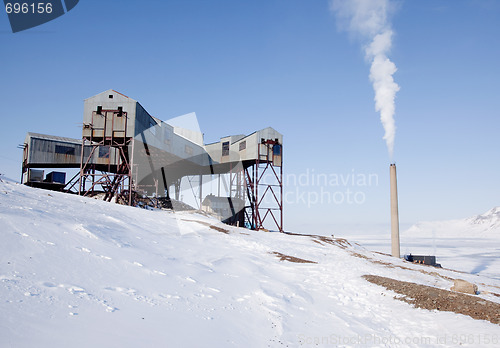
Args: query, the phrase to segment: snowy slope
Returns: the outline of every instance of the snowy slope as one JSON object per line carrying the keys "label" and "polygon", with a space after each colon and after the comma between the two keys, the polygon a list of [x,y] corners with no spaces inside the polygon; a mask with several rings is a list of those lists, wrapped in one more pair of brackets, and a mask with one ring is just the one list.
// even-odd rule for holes
{"label": "snowy slope", "polygon": [[479,215],[472,218],[470,218],[468,222],[472,225],[482,225],[486,231],[496,230],[496,233],[500,233],[500,207],[495,207],[489,211],[484,214]]}
{"label": "snowy slope", "polygon": [[[430,273],[428,267],[405,263],[341,241],[330,243],[326,240],[302,236],[250,231],[227,226],[201,214],[143,210],[75,196],[29,188],[9,182],[2,182],[0,190],[0,347],[199,347],[396,346],[395,342],[405,342],[402,346],[455,346],[459,335],[474,335],[463,346],[497,346],[491,338],[500,338],[500,326],[454,313],[423,310],[393,299],[394,293],[365,281],[361,275],[372,274],[448,289],[453,283],[446,277],[467,279],[480,285],[481,297],[498,303],[500,299],[486,292],[500,290],[500,280],[479,275],[459,274],[445,269]],[[279,260],[285,255],[317,263],[300,263]],[[388,266],[389,261],[406,269]]]}

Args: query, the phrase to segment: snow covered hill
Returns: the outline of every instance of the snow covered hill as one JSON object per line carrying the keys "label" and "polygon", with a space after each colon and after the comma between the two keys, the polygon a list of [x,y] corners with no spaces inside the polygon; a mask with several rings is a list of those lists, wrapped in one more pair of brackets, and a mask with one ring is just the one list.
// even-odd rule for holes
{"label": "snow covered hill", "polygon": [[500,207],[496,207],[483,214],[464,219],[444,221],[422,222],[415,225],[410,228],[406,233],[424,236],[453,237],[498,237],[500,240]]}
{"label": "snow covered hill", "polygon": [[474,297],[500,304],[500,280],[481,275],[474,275],[416,265],[366,250],[345,240],[324,237],[250,231],[225,225],[203,214],[188,212],[148,211],[65,194],[29,188],[10,182],[1,182],[0,188],[0,347],[237,347],[358,346],[375,347],[400,346],[411,347],[434,346],[498,346],[500,325],[452,312],[421,310],[394,298],[395,293],[365,280],[362,275],[376,275],[448,290],[456,277],[478,283],[480,294]]}
{"label": "snow covered hill", "polygon": [[[480,215],[477,216],[470,219],[469,220],[470,223],[476,225],[481,225],[486,226],[487,229],[491,231],[491,230],[500,230],[500,207],[495,207],[489,211],[484,214]],[[496,232],[500,233],[499,231]]]}

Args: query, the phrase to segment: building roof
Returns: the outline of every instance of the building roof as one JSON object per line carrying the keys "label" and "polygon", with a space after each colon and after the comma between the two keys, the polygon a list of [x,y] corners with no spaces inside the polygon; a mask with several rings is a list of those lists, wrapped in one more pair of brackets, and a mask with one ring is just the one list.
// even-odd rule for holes
{"label": "building roof", "polygon": [[82,140],[75,139],[71,138],[57,136],[42,134],[38,133],[28,132],[26,138],[34,138],[48,140],[63,142],[77,144],[81,144]]}
{"label": "building roof", "polygon": [[205,146],[210,145],[211,145],[224,142],[223,141],[223,139],[230,138],[232,138],[230,143],[233,144],[241,141],[255,134],[255,133],[265,131],[269,129],[278,133],[281,135],[281,133],[277,132],[274,128],[270,127],[267,127],[260,130],[256,131],[255,131],[247,135],[235,135],[223,137],[221,137],[219,141],[216,141],[211,143],[205,144]]}
{"label": "building roof", "polygon": [[221,203],[228,204],[230,198],[234,203],[244,202],[243,201],[243,200],[239,198],[231,197],[221,197],[211,194],[206,196],[202,203],[202,205],[207,205],[213,203]]}
{"label": "building roof", "polygon": [[113,89],[109,89],[105,91],[104,91],[93,96],[88,98],[84,99],[85,100],[91,99],[97,97],[101,95],[108,95],[112,92],[116,93],[120,95],[125,98],[129,99],[133,101],[135,101],[135,100]]}

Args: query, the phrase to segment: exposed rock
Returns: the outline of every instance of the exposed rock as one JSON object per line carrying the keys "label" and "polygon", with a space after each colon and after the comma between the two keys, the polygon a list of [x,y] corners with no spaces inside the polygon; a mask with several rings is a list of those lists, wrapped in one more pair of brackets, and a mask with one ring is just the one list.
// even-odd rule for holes
{"label": "exposed rock", "polygon": [[475,295],[477,293],[478,289],[477,285],[461,279],[454,279],[454,284],[451,288],[452,291],[460,292],[464,293],[473,294]]}
{"label": "exposed rock", "polygon": [[424,285],[373,275],[366,275],[362,277],[372,283],[382,286],[403,296],[395,296],[395,299],[412,304],[416,307],[431,310],[447,311],[470,316],[474,319],[488,321],[494,324],[500,324],[500,304],[480,297],[436,288]]}

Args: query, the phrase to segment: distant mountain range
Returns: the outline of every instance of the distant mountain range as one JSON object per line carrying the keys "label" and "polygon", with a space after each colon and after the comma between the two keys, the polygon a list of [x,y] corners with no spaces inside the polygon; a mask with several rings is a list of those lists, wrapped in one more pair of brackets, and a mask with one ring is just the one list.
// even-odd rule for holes
{"label": "distant mountain range", "polygon": [[496,207],[482,214],[463,219],[440,221],[426,221],[417,223],[404,232],[404,234],[413,234],[423,236],[450,237],[481,236],[487,237],[500,236],[500,207]]}

